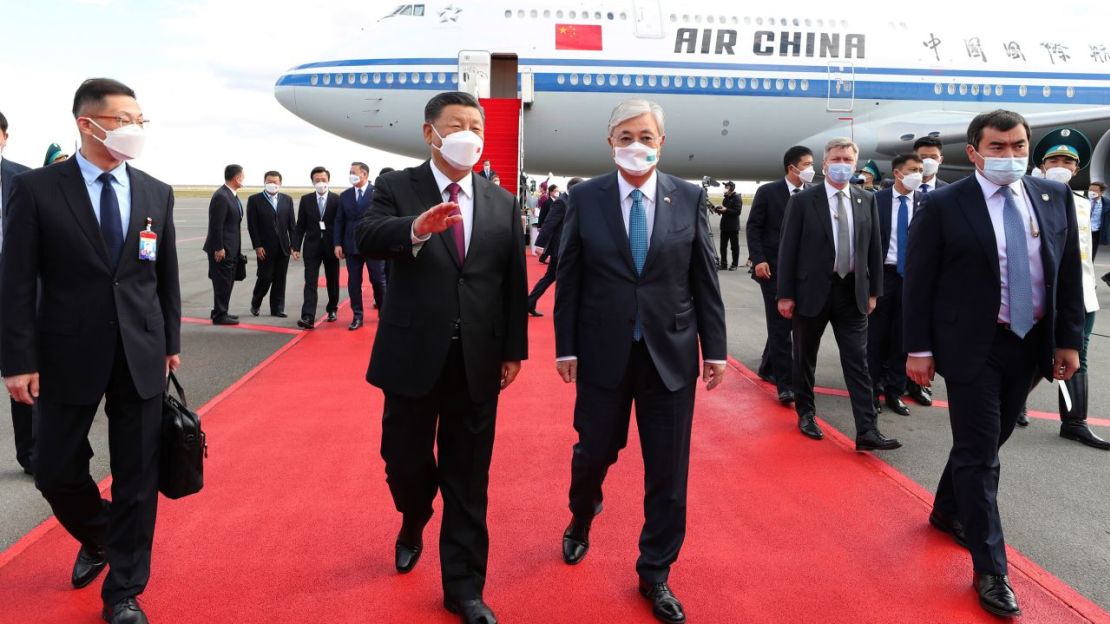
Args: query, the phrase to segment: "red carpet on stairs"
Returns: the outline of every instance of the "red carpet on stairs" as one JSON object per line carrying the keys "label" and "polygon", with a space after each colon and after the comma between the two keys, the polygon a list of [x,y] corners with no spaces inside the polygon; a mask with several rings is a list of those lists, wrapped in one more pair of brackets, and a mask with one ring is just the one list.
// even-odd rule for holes
{"label": "red carpet on stairs", "polygon": [[[454,622],[441,606],[438,559],[439,510],[425,533],[427,550],[413,574],[398,576],[392,568],[393,543],[400,520],[389,497],[379,452],[381,394],[363,381],[375,321],[368,328],[349,333],[343,323],[326,324],[300,337],[206,407],[205,422],[210,448],[206,488],[197,496],[160,504],[151,583],[142,601],[155,624]],[[793,415],[734,364],[723,386],[710,393],[699,388],[692,452],[688,538],[670,579],[694,623],[950,623],[996,621],[979,609],[970,582],[970,559],[948,538],[927,527],[928,503],[923,491],[877,459],[854,453],[841,435],[817,444],[796,434]],[[573,391],[555,375],[550,293],[540,303],[546,317],[531,320],[531,356],[517,381],[502,396],[491,481],[489,522],[492,542],[486,598],[503,623],[653,622],[649,607],[636,593],[634,564],[642,515],[642,466],[635,435],[607,479],[605,512],[595,521],[589,557],[573,569],[560,561],[560,538],[566,523]],[[99,621],[99,583],[78,592],[67,581],[78,545],[51,519],[0,556],[0,622],[90,624]],[[1016,553],[1011,575],[1029,623],[1110,622],[1109,615]],[[529,259],[533,282],[544,267]]]}

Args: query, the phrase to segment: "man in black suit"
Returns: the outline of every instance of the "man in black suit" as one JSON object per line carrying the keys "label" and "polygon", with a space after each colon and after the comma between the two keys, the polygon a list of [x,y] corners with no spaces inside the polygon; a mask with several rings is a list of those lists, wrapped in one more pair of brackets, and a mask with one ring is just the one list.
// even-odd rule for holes
{"label": "man in black suit", "polygon": [[358,250],[355,236],[357,226],[372,203],[374,188],[368,181],[369,168],[365,163],[353,162],[349,174],[352,185],[339,196],[339,209],[335,218],[334,251],[337,259],[346,261],[348,276],[348,286],[353,318],[348,330],[358,330],[363,324],[362,276],[364,266],[369,274],[373,293],[374,308],[379,310],[384,298],[386,289],[385,260],[364,257]]}
{"label": "man in black suit", "polygon": [[[725,189],[721,207],[716,208],[716,212],[721,215],[719,226],[721,235],[720,250],[720,270],[737,270],[739,258],[739,238],[741,214],[743,205],[742,197],[735,190],[735,183],[727,180],[724,184]],[[732,260],[731,265],[726,264],[729,245],[732,249]]]}
{"label": "man in black suit", "polygon": [[1026,176],[1030,136],[1028,123],[1018,113],[1000,110],[979,114],[969,125],[966,153],[977,173],[927,195],[909,233],[904,300],[907,375],[923,386],[929,385],[935,372],[946,377],[953,445],[939,483],[930,522],[940,530],[951,533],[970,550],[980,605],[993,614],[1011,617],[1021,613],[1007,576],[1005,545],[997,502],[1000,467],[998,450],[1009,439],[1035,377],[1067,381],[1078,368],[1084,317],[1077,221],[1071,192],[1062,184]]}
{"label": "man in black suit", "polygon": [[747,243],[752,265],[752,278],[759,284],[764,302],[767,336],[758,372],[761,377],[776,384],[779,402],[786,405],[795,401],[793,389],[791,321],[779,314],[777,304],[777,266],[782,224],[789,198],[805,189],[814,176],[812,150],[803,146],[793,146],[786,151],[783,158],[785,178],[761,185],[756,191],[747,223]]}
{"label": "man in black suit", "polygon": [[792,374],[800,431],[808,437],[819,440],[824,436],[815,420],[814,377],[820,341],[827,325],[832,323],[855,422],[857,451],[896,449],[902,446],[897,440],[883,436],[878,430],[877,415],[871,392],[872,384],[867,365],[867,318],[882,293],[882,260],[879,242],[878,213],[872,194],[849,184],[858,158],[858,148],[851,139],[837,138],[827,142],[824,155],[825,182],[797,194],[789,200],[782,228],[778,267],[778,310],[784,317],[793,321],[794,358]]}
{"label": "man in black suit", "polygon": [[403,574],[415,567],[423,548],[422,530],[430,517],[437,489],[442,492],[444,513],[440,537],[441,572],[446,608],[469,624],[495,624],[496,618],[483,600],[489,544],[486,520],[488,482],[499,393],[514,381],[527,352],[526,277],[518,205],[511,194],[472,172],[483,145],[484,114],[477,100],[464,92],[447,92],[436,95],[426,104],[423,134],[432,158],[417,167],[382,175],[377,181],[372,206],[357,229],[359,252],[369,257],[388,257],[392,265],[389,286],[372,351],[367,380],[385,392],[381,450],[392,497],[404,519],[395,545],[395,565]]}
{"label": "man in black suit", "polygon": [[238,316],[229,314],[229,303],[235,279],[237,265],[241,251],[241,223],[243,216],[243,207],[236,194],[243,184],[245,175],[241,166],[232,163],[226,167],[224,172],[225,182],[212,196],[209,207],[208,231],[203,250],[208,254],[210,278],[213,286],[214,304],[211,314],[212,323],[216,325],[238,325]]}
{"label": "man in black suit", "polygon": [[[33,475],[34,434],[33,429],[33,407],[11,399],[10,403],[17,460],[26,474]],[[8,122],[5,116],[0,112],[0,276],[2,276],[3,256],[2,250],[7,218],[7,208],[15,175],[31,170],[28,167],[2,157],[3,149],[6,145],[8,137]]]}
{"label": "man in black suit", "polygon": [[479,172],[478,175],[490,181],[494,184],[500,184],[499,176],[496,171],[492,167],[490,160],[487,159],[482,162],[482,168]]}
{"label": "man in black suit", "polygon": [[305,281],[303,306],[297,325],[303,329],[310,330],[314,328],[318,296],[318,284],[321,264],[324,270],[328,299],[326,309],[328,322],[336,322],[339,299],[339,261],[334,252],[333,232],[339,207],[339,196],[329,190],[330,172],[322,166],[316,166],[310,174],[315,191],[301,197],[292,245],[295,253],[303,256]]}
{"label": "man in black suit", "polygon": [[[73,159],[16,177],[10,198],[3,282],[2,370],[7,389],[17,401],[39,407],[35,482],[63,527],[82,544],[70,579],[75,588],[90,584],[106,566],[111,567],[102,587],[103,618],[113,624],[134,624],[148,622],[136,600],[148,582],[156,513],[162,401],[167,372],[180,366],[180,298],[171,187],[124,163],[142,152],[144,117],[131,89],[112,79],[89,79],[77,89],[73,109],[83,146]],[[104,501],[89,472],[89,429],[102,399],[108,418],[112,473],[112,502]],[[140,231],[154,233],[157,245],[140,244]],[[41,290],[41,305],[36,307],[36,290]]]}
{"label": "man in black suit", "polygon": [[[551,211],[556,201],[563,197],[565,206],[565,196],[556,185],[550,184],[546,190],[545,200],[540,205],[540,210],[536,226],[542,231],[546,224]],[[549,261],[553,249],[549,247],[539,254],[539,262],[545,264]]]}
{"label": "man in black suit", "polygon": [[573,448],[569,497],[572,519],[562,538],[565,563],[576,564],[588,553],[591,522],[602,509],[602,482],[627,440],[631,407],[634,401],[645,469],[645,516],[637,565],[640,594],[652,603],[654,617],[667,623],[685,622],[684,608],[666,583],[685,537],[687,480],[694,399],[699,369],[699,339],[707,389],[714,389],[723,378],[727,353],[724,313],[716,272],[716,261],[704,207],[705,190],[656,170],[665,140],[663,110],[656,103],[634,98],[618,105],[610,116],[608,138],[618,170],[582,183],[572,190],[563,227],[556,288],[555,318],[557,369],[564,382],[577,384],[574,424],[580,438]]}
{"label": "man in black suit", "polygon": [[253,291],[250,310],[252,315],[258,316],[263,300],[269,291],[271,315],[280,318],[288,317],[284,311],[287,274],[292,247],[292,240],[295,228],[293,203],[291,196],[280,192],[282,177],[279,171],[267,171],[264,177],[264,191],[248,197],[247,210],[248,232],[258,265],[256,283]]}
{"label": "man in black suit", "polygon": [[[539,299],[556,280],[558,258],[568,197],[564,194],[552,199],[546,221],[547,226],[541,230],[534,246],[539,249],[541,254],[549,256],[550,260],[546,272],[537,282],[528,296],[528,314],[537,317],[544,315],[535,308]],[[566,183],[568,190],[578,183],[582,182],[582,178],[573,178]]]}
{"label": "man in black suit", "polygon": [[876,412],[881,412],[880,395],[885,396],[887,407],[896,414],[908,416],[910,411],[901,398],[906,390],[905,362],[906,354],[902,347],[903,329],[902,297],[908,229],[922,196],[917,190],[923,182],[923,161],[913,153],[895,156],[892,163],[893,186],[879,191],[875,195],[879,219],[880,249],[883,260],[883,289],[875,308],[868,320],[868,338],[867,343],[868,367],[871,374]]}

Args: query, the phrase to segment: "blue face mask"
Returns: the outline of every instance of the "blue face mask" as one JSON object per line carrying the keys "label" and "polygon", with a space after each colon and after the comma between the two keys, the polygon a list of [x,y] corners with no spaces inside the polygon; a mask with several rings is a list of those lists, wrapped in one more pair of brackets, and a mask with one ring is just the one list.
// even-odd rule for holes
{"label": "blue face mask", "polygon": [[830,163],[827,168],[827,176],[834,184],[847,184],[852,178],[854,171],[854,166],[849,163]]}
{"label": "blue face mask", "polygon": [[1028,157],[985,157],[980,154],[984,161],[983,168],[981,172],[986,179],[1000,186],[1007,186],[1021,179],[1026,173],[1028,166]]}

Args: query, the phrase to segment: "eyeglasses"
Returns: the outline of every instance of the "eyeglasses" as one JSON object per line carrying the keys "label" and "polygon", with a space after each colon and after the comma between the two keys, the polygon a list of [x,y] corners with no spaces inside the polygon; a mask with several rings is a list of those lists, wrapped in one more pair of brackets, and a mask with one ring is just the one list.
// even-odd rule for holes
{"label": "eyeglasses", "polygon": [[131,117],[123,115],[110,116],[106,115],[90,115],[89,117],[100,119],[109,119],[116,120],[118,125],[117,128],[120,128],[131,125],[140,125],[144,130],[149,128],[150,120],[141,117],[137,120],[131,118]]}
{"label": "eyeglasses", "polygon": [[627,147],[636,142],[638,142],[648,147],[653,147],[659,141],[656,137],[648,135],[637,137],[626,135],[625,135],[615,138],[615,142],[618,146]]}

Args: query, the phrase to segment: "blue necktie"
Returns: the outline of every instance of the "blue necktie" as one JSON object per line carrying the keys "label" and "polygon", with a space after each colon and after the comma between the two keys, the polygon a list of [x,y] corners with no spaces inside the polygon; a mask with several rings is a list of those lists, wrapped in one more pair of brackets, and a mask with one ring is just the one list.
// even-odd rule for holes
{"label": "blue necktie", "polygon": [[356,188],[356,207],[360,204],[362,195],[362,189]]}
{"label": "blue necktie", "polygon": [[113,268],[118,264],[124,243],[119,201],[112,183],[116,180],[111,173],[106,172],[97,177],[102,184],[100,203],[100,227],[108,252],[108,256]]}
{"label": "blue necktie", "polygon": [[1014,200],[1011,188],[1003,185],[999,190],[1004,199],[1003,220],[1006,250],[1006,258],[1008,281],[1008,298],[1011,331],[1023,339],[1034,325],[1032,290],[1026,233],[1023,223],[1023,216]]}
{"label": "blue necktie", "polygon": [[907,199],[906,195],[899,195],[899,206],[897,218],[897,271],[900,276],[904,276],[905,260],[907,241],[909,214]]}
{"label": "blue necktie", "polygon": [[[632,256],[637,275],[641,275],[645,262],[648,249],[648,236],[646,212],[643,203],[643,193],[639,189],[635,189],[630,193],[633,201],[630,213],[629,226],[629,239]],[[634,327],[633,337],[636,342],[642,339],[642,331],[638,311],[637,312]]]}
{"label": "blue necktie", "polygon": [[927,184],[922,184],[919,190],[923,193],[928,193],[929,191],[929,185]]}

